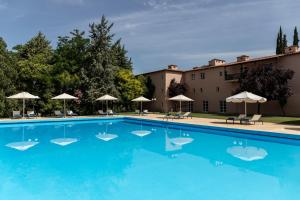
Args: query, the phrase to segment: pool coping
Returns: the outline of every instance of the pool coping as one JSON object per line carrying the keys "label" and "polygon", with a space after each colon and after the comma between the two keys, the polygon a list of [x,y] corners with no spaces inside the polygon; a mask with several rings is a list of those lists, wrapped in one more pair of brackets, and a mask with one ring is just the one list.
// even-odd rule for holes
{"label": "pool coping", "polygon": [[221,131],[226,133],[218,135],[222,135],[242,137],[238,135],[242,135],[250,139],[263,139],[262,137],[272,138],[280,140],[281,139],[288,140],[292,143],[297,142],[298,145],[300,145],[300,135],[289,133],[284,133],[264,131],[235,128],[224,127],[207,125],[199,124],[195,124],[180,122],[159,120],[157,119],[150,119],[140,118],[132,116],[124,116],[121,115],[117,116],[110,116],[106,117],[100,116],[89,117],[67,118],[54,118],[38,119],[10,120],[6,120],[0,121],[0,126],[3,125],[27,124],[44,123],[66,122],[83,121],[106,120],[125,120],[139,122],[145,122],[151,125],[160,125],[162,128],[165,125],[171,126],[173,128],[183,128],[181,127],[196,129],[203,129]]}

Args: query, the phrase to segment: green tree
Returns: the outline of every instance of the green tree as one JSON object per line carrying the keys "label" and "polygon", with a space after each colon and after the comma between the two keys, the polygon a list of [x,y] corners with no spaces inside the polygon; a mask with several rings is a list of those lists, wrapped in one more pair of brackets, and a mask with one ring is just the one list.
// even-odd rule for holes
{"label": "green tree", "polygon": [[54,89],[52,82],[52,78],[51,73],[52,67],[51,62],[53,55],[53,51],[50,45],[50,43],[43,34],[40,32],[25,44],[15,47],[17,59],[18,80],[18,84],[17,89],[20,91],[27,91],[41,97],[41,99],[35,102],[36,107],[34,108],[39,112],[46,113],[50,113],[53,109],[53,101],[50,100],[52,96]]}
{"label": "green tree", "polygon": [[131,70],[127,69],[119,69],[117,72],[116,77],[116,81],[118,90],[121,91],[120,96],[121,99],[120,103],[124,106],[125,110],[129,110],[132,108],[132,104],[131,100],[135,98],[144,94],[145,90],[145,86],[143,82],[137,77],[134,76]]}
{"label": "green tree", "polygon": [[283,54],[285,49],[288,45],[288,43],[286,34],[283,35],[283,40],[282,44],[283,46],[281,51],[282,51]]}
{"label": "green tree", "polygon": [[[53,74],[53,83],[56,90],[56,94],[65,92],[73,95],[78,94],[77,96],[79,99],[85,89],[83,83],[82,71],[84,71],[85,66],[90,65],[87,54],[88,56],[89,39],[85,37],[85,33],[76,29],[69,34],[71,36],[59,37],[58,41],[58,45],[54,53],[53,63],[54,63],[52,72]],[[78,114],[81,110],[85,114],[85,106],[80,99],[77,101],[73,101],[69,106],[73,110],[75,110]]]}
{"label": "green tree", "polygon": [[113,65],[114,61],[114,57],[111,50],[112,46],[112,42],[114,34],[111,33],[111,29],[113,24],[108,22],[108,21],[103,15],[99,24],[94,23],[90,25],[90,37],[89,54],[90,64],[85,67],[83,71],[83,78],[85,90],[84,98],[87,104],[92,105],[89,109],[91,112],[93,109],[93,103],[96,98],[106,93],[109,93],[113,95],[119,95],[114,83],[115,81],[115,74],[117,67]]}
{"label": "green tree", "polygon": [[118,67],[121,68],[132,70],[132,63],[131,58],[128,58],[127,54],[127,50],[126,50],[124,45],[121,44],[121,39],[120,39],[115,42],[115,43],[112,47],[112,51],[114,55],[114,60],[113,65]]}
{"label": "green tree", "polygon": [[15,60],[13,55],[7,50],[7,46],[4,40],[0,36],[0,83],[1,87],[0,92],[0,116],[3,117],[7,117],[11,115],[13,109],[17,107],[17,101],[11,100],[6,99],[6,97],[15,93],[16,91],[16,86],[17,72],[15,68],[15,64],[16,60]]}
{"label": "green tree", "polygon": [[152,99],[154,96],[155,89],[155,85],[153,84],[152,80],[148,75],[147,77],[143,77],[143,81],[145,86],[144,96],[149,99]]}
{"label": "green tree", "polygon": [[178,95],[183,94],[187,91],[186,85],[181,83],[177,83],[175,79],[172,79],[171,81],[168,89],[169,93],[169,97],[173,97]]}
{"label": "green tree", "polygon": [[[257,68],[253,68],[252,70],[245,71],[240,80],[240,88],[235,92],[247,91],[252,92],[258,95],[265,97],[270,101],[273,100],[278,102],[282,110],[283,115],[284,113],[284,107],[286,104],[288,99],[292,94],[291,89],[288,84],[288,81],[292,79],[294,74],[294,71],[287,69],[287,70],[279,68],[275,68],[270,65],[265,65]],[[259,106],[258,109],[259,112]]]}
{"label": "green tree", "polygon": [[298,46],[299,44],[299,38],[297,28],[296,26],[294,29],[293,41],[293,45]]}
{"label": "green tree", "polygon": [[279,31],[277,35],[276,46],[276,54],[280,54],[284,53],[284,50],[287,45],[287,41],[285,33],[284,35],[281,27],[281,25]]}

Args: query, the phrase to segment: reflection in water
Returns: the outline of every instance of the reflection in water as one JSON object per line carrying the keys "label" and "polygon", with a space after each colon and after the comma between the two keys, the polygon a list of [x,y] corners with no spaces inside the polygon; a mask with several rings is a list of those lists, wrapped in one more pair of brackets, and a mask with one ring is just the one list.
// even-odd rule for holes
{"label": "reflection in water", "polygon": [[[112,125],[111,121],[110,123],[106,123],[106,128],[105,132],[101,133],[100,132],[95,136],[99,139],[105,141],[109,141],[118,137],[118,136],[119,135],[115,134],[108,133],[108,125]],[[100,126],[104,124],[99,124]]]}
{"label": "reflection in water", "polygon": [[[264,159],[268,154],[266,150],[262,148],[259,148],[255,146],[248,146],[246,140],[246,145],[242,147],[243,143],[241,141],[237,143],[240,145],[238,146],[234,146],[227,148],[227,153],[228,153],[234,157],[238,158],[244,161],[251,161]],[[234,142],[235,145],[237,142]]]}
{"label": "reflection in water", "polygon": [[[66,126],[64,123],[63,127],[64,129],[63,138],[58,138],[50,140],[51,143],[61,146],[65,146],[69,145],[78,141],[78,139],[76,138],[66,138],[66,129],[65,131]],[[72,127],[73,125],[71,124],[69,125],[68,126],[68,127]],[[62,126],[60,126],[55,126],[55,128],[58,128]]]}
{"label": "reflection in water", "polygon": [[15,142],[9,143],[4,146],[21,151],[24,151],[29,149],[33,147],[39,143],[36,138],[35,141],[31,141],[31,139],[30,139],[27,141],[25,141],[24,125],[22,128],[22,141]]}
{"label": "reflection in water", "polygon": [[172,151],[177,151],[182,149],[182,146],[180,145],[173,144],[168,136],[167,131],[165,134],[165,151],[169,152]]}
{"label": "reflection in water", "polygon": [[190,135],[184,134],[182,136],[182,131],[180,128],[180,136],[175,138],[170,139],[171,143],[175,144],[176,145],[182,146],[190,143],[193,142],[194,139],[190,137],[186,137]]}
{"label": "reflection in water", "polygon": [[133,134],[137,136],[142,137],[146,136],[152,133],[151,131],[147,130],[143,130],[143,125],[141,121],[140,130],[136,130],[131,132]]}

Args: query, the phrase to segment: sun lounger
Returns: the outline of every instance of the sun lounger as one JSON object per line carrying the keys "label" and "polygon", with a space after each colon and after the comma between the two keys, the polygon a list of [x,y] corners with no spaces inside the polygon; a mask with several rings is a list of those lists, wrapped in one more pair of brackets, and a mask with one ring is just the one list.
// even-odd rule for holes
{"label": "sun lounger", "polygon": [[149,112],[148,110],[143,110],[142,114],[146,115],[150,113]]}
{"label": "sun lounger", "polygon": [[[191,113],[192,112],[187,112],[183,114],[179,113],[177,115],[179,119],[190,118],[188,117],[192,118]],[[175,116],[176,116],[176,115],[175,114]]]}
{"label": "sun lounger", "polygon": [[107,111],[108,115],[116,115],[118,114],[113,111],[113,110],[109,110]]}
{"label": "sun lounger", "polygon": [[177,116],[173,114],[169,113],[168,113],[163,116],[163,120],[166,119],[166,120],[171,119],[172,119],[172,120],[177,118]]}
{"label": "sun lounger", "polygon": [[101,115],[106,115],[105,111],[104,113],[103,110],[98,110],[98,114]]}
{"label": "sun lounger", "polygon": [[13,113],[12,118],[15,119],[22,118],[22,114],[21,116],[20,111],[13,111]]}
{"label": "sun lounger", "polygon": [[54,110],[54,115],[57,117],[63,117],[64,115],[61,111],[57,110],[55,112]]}
{"label": "sun lounger", "polygon": [[32,118],[37,117],[37,114],[33,111],[27,111],[26,117],[28,118]]}
{"label": "sun lounger", "polygon": [[254,117],[251,118],[245,118],[240,120],[241,125],[243,123],[251,124],[251,123],[255,124],[257,122],[261,122],[263,125],[263,121],[261,119],[262,115],[256,115],[258,114],[252,116]]}
{"label": "sun lounger", "polygon": [[78,114],[73,112],[72,110],[68,110],[67,113],[68,116],[78,116]]}
{"label": "sun lounger", "polygon": [[135,114],[140,114],[140,110],[135,110]]}
{"label": "sun lounger", "polygon": [[239,121],[245,118],[247,116],[245,114],[241,114],[237,117],[229,117],[226,119],[226,123],[227,125],[228,121],[232,121],[232,124],[236,123],[235,122],[235,121]]}

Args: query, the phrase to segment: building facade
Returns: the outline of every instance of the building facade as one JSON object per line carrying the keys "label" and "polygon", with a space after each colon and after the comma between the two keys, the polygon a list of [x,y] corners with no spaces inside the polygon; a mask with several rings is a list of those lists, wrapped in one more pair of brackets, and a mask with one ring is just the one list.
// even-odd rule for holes
{"label": "building facade", "polygon": [[[246,55],[238,56],[235,62],[227,63],[223,60],[219,59],[213,59],[209,61],[207,66],[195,67],[190,70],[182,71],[175,65],[169,65],[167,69],[146,73],[142,74],[145,76],[149,76],[155,86],[155,95],[156,101],[152,102],[149,109],[153,111],[165,112],[177,110],[177,104],[169,101],[168,90],[171,80],[174,79],[179,83],[184,83],[188,89],[185,95],[195,100],[190,104],[185,104],[184,109],[196,112],[223,113],[241,113],[245,110],[243,104],[225,103],[226,98],[234,94],[234,93],[239,87],[239,82],[241,71],[262,66],[269,65],[276,68],[292,69],[295,73],[293,78],[289,83],[293,93],[284,109],[285,114],[289,116],[300,116],[300,53],[295,45],[290,47],[286,48],[285,54],[269,56],[257,58],[251,58]],[[281,115],[284,114],[277,101],[267,101],[269,102],[260,105],[260,112],[265,115]],[[257,104],[248,104],[248,111],[253,114],[257,113]]]}

